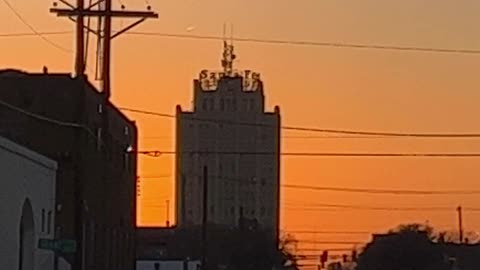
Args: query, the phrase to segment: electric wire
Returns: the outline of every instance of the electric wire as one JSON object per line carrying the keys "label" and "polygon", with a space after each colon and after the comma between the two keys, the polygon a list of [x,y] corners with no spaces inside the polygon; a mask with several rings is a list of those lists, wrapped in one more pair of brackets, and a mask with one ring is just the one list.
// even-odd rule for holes
{"label": "electric wire", "polygon": [[[282,126],[280,128],[285,130],[294,131],[341,134],[346,135],[378,136],[387,137],[409,137],[432,138],[480,138],[480,133],[430,133],[386,132],[353,130],[335,129],[328,129],[312,127]],[[232,121],[225,120],[182,116],[183,119],[191,121],[208,122],[218,124],[223,124],[258,127],[277,128],[276,126],[267,124],[246,122]],[[154,116],[170,118],[176,118],[176,116],[172,114],[143,110],[125,107],[119,107],[119,109],[123,111]]]}
{"label": "electric wire", "polygon": [[[413,52],[433,53],[476,54],[480,54],[480,50],[470,49],[457,49],[437,48],[427,47],[405,46],[380,45],[372,44],[347,43],[335,42],[298,41],[290,40],[279,40],[255,38],[243,38],[235,37],[231,40],[238,42],[284,45],[307,46],[325,47],[344,48],[359,49],[382,50]],[[152,36],[168,38],[193,39],[198,40],[224,40],[224,37],[219,36],[207,35],[176,34],[171,33],[151,32],[141,32],[135,31],[127,33],[130,35],[145,36]]]}
{"label": "electric wire", "polygon": [[475,195],[480,194],[480,190],[413,190],[391,189],[384,189],[362,188],[352,188],[340,187],[318,186],[305,185],[289,184],[285,184],[281,186],[286,188],[306,190],[317,191],[326,191],[339,192],[354,193],[375,194],[398,195],[416,195],[420,196],[431,195]]}
{"label": "electric wire", "polygon": [[[295,40],[280,40],[256,38],[233,38],[233,41],[248,43],[259,43],[264,44],[285,45],[308,46],[342,48],[359,49],[383,50],[410,52],[454,54],[480,54],[480,50],[474,49],[458,49],[438,48],[428,47],[406,46],[383,45],[371,44],[348,43],[336,42],[297,41]],[[124,34],[129,35],[148,36],[183,39],[206,40],[219,40],[223,42],[224,38],[219,36],[199,35],[179,34],[155,32],[144,32],[132,31]],[[44,33],[36,31],[36,35],[46,36],[56,34],[58,33],[44,32]],[[25,36],[21,33],[17,34],[13,33],[11,34],[7,34],[8,37]],[[70,31],[64,31],[60,34],[70,34]],[[1,38],[5,34],[0,34]],[[66,50],[64,47],[62,50]]]}
{"label": "electric wire", "polygon": [[[284,188],[305,190],[314,191],[326,191],[335,192],[356,193],[374,195],[383,195],[414,196],[432,196],[455,195],[476,195],[480,194],[480,190],[431,190],[409,189],[411,190],[403,189],[386,189],[364,188],[347,188],[343,187],[321,186],[308,185],[288,184],[281,184],[280,187]],[[246,177],[240,178],[227,177],[219,175],[208,175],[215,179],[219,179],[236,183],[245,184],[254,184],[258,182],[257,177],[250,178]],[[182,177],[197,177],[201,179],[202,175],[194,174],[182,174]],[[473,211],[480,211],[480,208],[464,208]],[[339,206],[337,205],[329,205],[332,206]]]}
{"label": "electric wire", "polygon": [[[454,207],[389,207],[369,206],[361,205],[331,204],[327,204],[323,203],[319,204],[315,203],[307,203],[309,204],[295,205],[287,205],[290,206],[299,207],[295,209],[302,210],[313,211],[318,210],[320,211],[326,209],[336,209],[361,210],[384,211],[395,211],[406,212],[410,211],[417,212],[451,212],[449,211],[455,212],[457,208],[456,206]],[[463,208],[466,211],[476,212],[480,211],[480,208],[472,208],[467,207]]]}
{"label": "electric wire", "polygon": [[35,33],[30,32],[20,33],[0,33],[0,38],[5,37],[3,38],[16,37],[38,37],[39,34],[43,36],[63,35],[72,33],[70,32],[72,31],[60,31],[42,32],[38,31]]}
{"label": "electric wire", "polygon": [[3,0],[3,1],[6,5],[22,23],[30,29],[33,33],[52,46],[66,53],[71,53],[72,51],[65,48],[59,45],[47,38],[41,33],[36,30],[33,26],[26,21],[23,17],[7,0]]}
{"label": "electric wire", "polygon": [[25,115],[29,117],[33,118],[37,120],[46,122],[54,124],[60,126],[72,128],[79,128],[85,130],[87,133],[95,138],[97,138],[97,137],[94,132],[87,127],[87,126],[76,123],[62,121],[47,117],[37,114],[30,112],[15,106],[1,100],[0,101],[0,105],[1,105],[9,109]]}
{"label": "electric wire", "polygon": [[317,231],[313,230],[284,230],[285,233],[292,234],[356,234],[360,235],[371,234],[371,232],[365,231],[345,231],[329,230],[331,231],[325,230],[321,230]]}
{"label": "electric wire", "polygon": [[[321,139],[319,140],[326,139],[402,139],[406,138],[407,139],[421,139],[417,137],[395,137],[375,136],[354,136],[344,135],[346,136],[338,135],[333,135],[311,136],[307,136],[309,135],[301,136],[296,136],[284,135],[280,137],[283,139]],[[146,137],[142,137],[139,139],[146,140],[173,140],[174,138],[170,136],[144,136]],[[471,139],[480,139],[480,138],[476,138],[474,137]]]}
{"label": "electric wire", "polygon": [[374,153],[334,152],[276,152],[264,151],[266,152],[258,151],[180,151],[180,152],[164,150],[148,150],[144,151],[130,152],[133,153],[141,154],[156,158],[167,155],[176,155],[180,154],[189,155],[242,155],[249,156],[247,155],[264,156],[273,156],[277,155],[289,157],[343,157],[358,158],[362,157],[379,158],[476,158],[480,157],[480,153]]}

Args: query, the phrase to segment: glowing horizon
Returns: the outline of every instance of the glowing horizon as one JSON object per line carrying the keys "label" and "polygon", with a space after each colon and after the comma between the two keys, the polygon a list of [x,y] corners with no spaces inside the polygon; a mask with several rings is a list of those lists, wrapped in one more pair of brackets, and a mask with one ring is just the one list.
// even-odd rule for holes
{"label": "glowing horizon", "polygon": [[[431,53],[235,42],[237,68],[255,70],[262,74],[268,111],[279,104],[284,125],[361,130],[404,132],[479,132],[478,122],[480,93],[478,76],[479,58],[475,55]],[[309,40],[313,41],[461,49],[480,48],[475,26],[479,19],[475,12],[480,8],[480,2],[468,1],[460,4],[449,1],[404,1],[396,3],[374,0],[350,3],[308,0],[293,3],[289,0],[233,1],[208,0],[203,2],[187,0],[183,1],[152,1],[152,8],[160,14],[160,20],[147,22],[135,31],[221,36],[223,22],[233,22],[234,36],[280,40]],[[117,106],[174,114],[176,104],[189,109],[193,81],[202,69],[220,69],[221,41],[130,35],[115,40],[113,45],[112,78],[112,99]],[[473,158],[436,159],[422,158],[342,158],[282,157],[282,184],[291,184],[389,189],[447,190],[458,189],[480,189],[478,160]],[[456,211],[390,211],[347,209],[338,212],[291,210],[314,204],[339,204],[387,207],[480,207],[480,196],[470,195],[435,196],[398,196],[305,191],[282,189],[282,229],[295,230],[385,231],[401,223],[413,222],[428,223],[439,229],[456,229]],[[294,138],[313,134],[283,131],[282,152],[480,152],[478,139],[424,139]],[[143,180],[139,200],[138,224],[142,226],[164,225],[166,217],[165,204],[170,199],[170,213],[174,213],[174,164],[172,156],[155,158],[141,156],[139,160],[139,176],[162,176]],[[74,56],[57,49],[35,36],[1,37],[0,54],[3,68],[17,68],[38,73],[45,64],[51,72],[72,72]],[[138,124],[140,149],[174,150],[175,120],[127,113]],[[38,31],[74,31],[74,25],[49,13],[50,1],[12,1],[18,12]],[[0,5],[0,16],[10,23],[0,26],[0,34],[31,31],[4,5]],[[480,228],[480,214],[466,211],[464,215],[466,230],[475,231]],[[74,42],[72,34],[47,36],[51,40],[72,51]],[[94,78],[93,44],[87,70],[90,78]],[[145,9],[145,5],[125,0],[127,7]],[[339,240],[339,235],[323,235],[318,239]],[[358,235],[347,238],[366,242],[368,237]],[[114,26],[126,25],[126,21],[117,21]]]}

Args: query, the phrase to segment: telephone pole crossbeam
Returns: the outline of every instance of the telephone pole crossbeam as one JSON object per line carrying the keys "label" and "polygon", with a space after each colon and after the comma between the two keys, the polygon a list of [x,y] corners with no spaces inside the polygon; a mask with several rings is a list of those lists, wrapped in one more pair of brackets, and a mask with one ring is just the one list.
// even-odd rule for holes
{"label": "telephone pole crossbeam", "polygon": [[75,17],[80,15],[94,17],[103,17],[134,18],[158,18],[158,14],[154,12],[148,11],[133,11],[113,10],[109,11],[84,9],[84,10],[76,8],[75,9],[71,9],[51,8],[49,12],[57,14],[58,17]]}
{"label": "telephone pole crossbeam", "polygon": [[[77,0],[76,7],[64,0],[59,1],[69,8],[59,8],[55,6],[49,10],[59,17],[67,17],[77,23],[76,37],[77,42],[75,72],[77,76],[81,76],[85,74],[86,59],[85,52],[88,44],[85,44],[85,36],[86,32],[96,34],[99,40],[100,48],[97,58],[97,64],[101,73],[101,89],[107,101],[110,97],[111,93],[110,76],[111,43],[112,39],[124,33],[150,18],[158,18],[158,14],[150,10],[150,6],[147,7],[148,11],[138,11],[116,10],[112,9],[112,0],[99,0],[85,8],[84,0]],[[112,18],[136,18],[139,19],[126,27],[112,33]],[[99,19],[99,27],[98,31],[91,29],[89,25],[84,25],[84,18],[90,18],[94,17]]]}

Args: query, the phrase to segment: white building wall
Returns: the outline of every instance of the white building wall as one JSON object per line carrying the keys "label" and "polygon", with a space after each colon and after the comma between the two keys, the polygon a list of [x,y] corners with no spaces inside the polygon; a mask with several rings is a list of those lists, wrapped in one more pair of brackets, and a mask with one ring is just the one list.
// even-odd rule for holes
{"label": "white building wall", "polygon": [[0,261],[0,269],[19,270],[20,226],[24,205],[29,208],[27,201],[29,201],[33,215],[33,230],[31,242],[26,248],[33,248],[31,258],[24,258],[23,269],[28,270],[53,270],[53,252],[38,249],[38,238],[54,239],[55,199],[55,183],[57,166],[55,162],[44,157],[1,137],[0,138]]}

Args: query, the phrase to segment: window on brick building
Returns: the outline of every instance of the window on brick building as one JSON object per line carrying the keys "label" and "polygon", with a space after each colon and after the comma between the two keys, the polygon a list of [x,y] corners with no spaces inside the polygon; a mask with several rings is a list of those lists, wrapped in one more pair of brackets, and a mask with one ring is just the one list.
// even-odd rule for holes
{"label": "window on brick building", "polygon": [[266,185],[266,179],[267,178],[263,177],[261,179],[261,185],[264,186]]}
{"label": "window on brick building", "polygon": [[215,107],[215,101],[212,97],[212,99],[209,99],[209,109],[210,111],[214,111]]}
{"label": "window on brick building", "polygon": [[97,128],[97,136],[96,134],[97,140],[97,150],[100,150],[101,148],[103,138],[102,137],[102,128]]}
{"label": "window on brick building", "polygon": [[220,111],[224,111],[225,109],[225,102],[223,98],[221,98],[220,101]]}
{"label": "window on brick building", "polygon": [[255,100],[251,99],[249,101],[249,111],[254,111],[255,107],[254,101]]}
{"label": "window on brick building", "polygon": [[49,234],[51,233],[52,217],[52,211],[50,211],[52,210],[48,211],[47,216],[47,222],[46,227],[48,235]]}
{"label": "window on brick building", "polygon": [[203,99],[202,105],[202,109],[205,111],[208,111],[208,103],[207,105],[208,100],[207,99]]}
{"label": "window on brick building", "polygon": [[45,230],[45,209],[42,209],[41,212],[41,232],[44,232]]}

